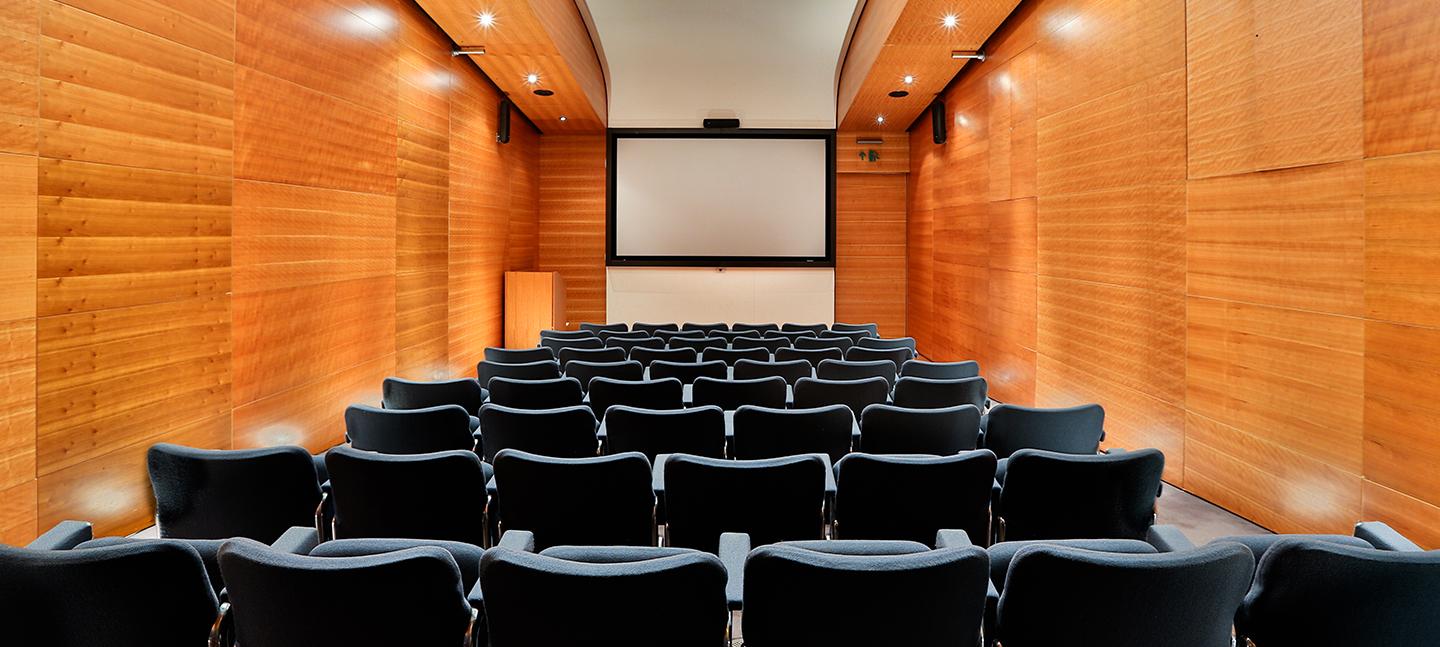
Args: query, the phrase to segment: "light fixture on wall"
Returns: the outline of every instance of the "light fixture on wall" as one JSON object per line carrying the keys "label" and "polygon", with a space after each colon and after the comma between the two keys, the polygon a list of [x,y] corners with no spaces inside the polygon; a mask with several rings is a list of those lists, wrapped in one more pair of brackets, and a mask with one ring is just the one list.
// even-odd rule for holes
{"label": "light fixture on wall", "polygon": [[486,54],[487,52],[485,46],[462,46],[458,49],[452,51],[452,56],[457,56],[473,55],[477,56]]}
{"label": "light fixture on wall", "polygon": [[560,115],[558,118],[559,121],[563,123],[568,121],[568,117],[564,115]]}
{"label": "light fixture on wall", "polygon": [[951,55],[952,59],[965,59],[981,61],[985,61],[985,54],[979,50],[952,50]]}

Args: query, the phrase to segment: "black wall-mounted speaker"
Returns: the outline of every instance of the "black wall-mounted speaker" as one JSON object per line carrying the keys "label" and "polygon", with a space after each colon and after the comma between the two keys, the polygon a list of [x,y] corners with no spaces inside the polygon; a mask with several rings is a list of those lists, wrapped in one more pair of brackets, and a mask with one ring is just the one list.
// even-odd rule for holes
{"label": "black wall-mounted speaker", "polygon": [[736,129],[740,127],[740,120],[737,118],[733,119],[703,119],[703,127],[709,129]]}
{"label": "black wall-mounted speaker", "polygon": [[497,141],[502,144],[509,144],[511,137],[510,129],[511,119],[511,101],[507,98],[500,101],[498,113],[497,125]]}
{"label": "black wall-mounted speaker", "polygon": [[944,144],[947,139],[947,119],[944,100],[936,99],[931,106],[932,128],[932,137],[935,144]]}

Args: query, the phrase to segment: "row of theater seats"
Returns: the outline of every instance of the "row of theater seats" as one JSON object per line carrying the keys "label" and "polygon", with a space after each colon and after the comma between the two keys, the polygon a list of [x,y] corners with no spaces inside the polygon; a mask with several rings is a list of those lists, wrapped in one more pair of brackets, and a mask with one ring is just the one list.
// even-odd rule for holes
{"label": "row of theater seats", "polygon": [[1440,552],[1425,552],[1384,524],[1361,523],[1352,536],[1312,535],[1224,538],[1197,548],[1173,528],[1156,527],[1147,541],[1100,539],[1011,542],[975,547],[962,530],[944,529],[930,542],[867,540],[785,541],[758,546],[743,532],[721,535],[718,553],[679,548],[604,546],[537,546],[531,533],[514,529],[494,548],[430,539],[348,539],[317,543],[308,528],[294,528],[269,545],[242,537],[223,541],[91,539],[88,524],[66,521],[25,548],[0,547],[0,622],[27,635],[27,644],[153,646],[338,647],[342,645],[472,646],[718,646],[726,643],[737,611],[743,613],[744,644],[753,647],[905,645],[909,647],[1105,645],[1111,647],[1220,647],[1235,643],[1272,647],[1339,645],[1428,646],[1440,642]]}

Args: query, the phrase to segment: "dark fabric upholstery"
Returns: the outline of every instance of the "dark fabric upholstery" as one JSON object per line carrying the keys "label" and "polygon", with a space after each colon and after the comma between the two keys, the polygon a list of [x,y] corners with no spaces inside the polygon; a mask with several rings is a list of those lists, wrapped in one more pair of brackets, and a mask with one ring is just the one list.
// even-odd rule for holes
{"label": "dark fabric upholstery", "polygon": [[559,357],[562,352],[567,349],[580,349],[593,350],[606,348],[604,342],[597,337],[590,336],[578,338],[559,339],[542,337],[540,341],[541,346],[549,348]]}
{"label": "dark fabric upholstery", "polygon": [[733,323],[730,327],[731,330],[737,332],[754,332],[763,334],[767,332],[780,330],[779,325],[772,323]]}
{"label": "dark fabric upholstery", "polygon": [[53,647],[90,647],[97,645],[120,647],[193,647],[204,645],[217,612],[217,601],[202,561],[195,549],[181,542],[150,540],[82,550],[33,550],[0,545],[0,624],[6,628],[8,644]]}
{"label": "dark fabric upholstery", "polygon": [[336,647],[356,645],[404,645],[416,647],[454,647],[461,644],[470,624],[472,613],[455,559],[443,547],[425,546],[374,555],[350,557],[315,557],[286,554],[244,539],[227,542],[219,554],[234,609],[238,643],[250,647]]}
{"label": "dark fabric upholstery", "polygon": [[722,361],[731,366],[737,361],[743,359],[749,359],[755,361],[770,361],[771,355],[767,349],[761,348],[738,349],[716,348],[711,348],[703,351],[701,356],[703,361]]}
{"label": "dark fabric upholstery", "polygon": [[643,409],[621,405],[608,409],[605,422],[607,437],[606,441],[609,453],[640,452],[653,462],[658,454],[684,453],[719,458],[724,457],[726,439],[724,413],[719,407],[709,406],[693,407],[686,409],[662,410]]}
{"label": "dark fabric upholstery", "polygon": [[1049,545],[1029,546],[1015,555],[1007,575],[1005,589],[999,603],[998,639],[1007,647],[1053,647],[1057,645],[1115,645],[1185,647],[1228,647],[1231,643],[1231,620],[1249,585],[1254,568],[1254,559],[1244,547],[1232,544],[1185,552],[1148,555],[1106,553]]}
{"label": "dark fabric upholstery", "polygon": [[477,369],[480,384],[487,387],[490,379],[494,377],[506,377],[514,379],[526,379],[531,380],[552,379],[560,377],[559,364],[553,360],[548,360],[518,364],[504,364],[487,361],[479,362]]}
{"label": "dark fabric upholstery", "polygon": [[978,643],[986,588],[986,558],[983,550],[973,547],[895,554],[862,554],[840,547],[853,542],[800,543],[784,543],[756,548],[746,561],[744,588],[744,637],[749,647],[792,647],[796,645],[825,645],[835,647],[870,647],[878,645],[903,645],[907,647],[953,647]]}
{"label": "dark fabric upholstery", "polygon": [[980,376],[980,367],[978,362],[972,361],[950,362],[931,362],[911,359],[900,366],[900,377],[918,377],[936,379],[962,379]]}
{"label": "dark fabric upholstery", "polygon": [[672,337],[667,342],[667,348],[689,348],[701,353],[709,349],[723,349],[728,348],[729,342],[723,338],[713,337],[682,337]]}
{"label": "dark fabric upholstery", "polygon": [[867,338],[875,337],[876,335],[868,331],[843,331],[831,329],[831,330],[821,332],[819,335],[822,338],[842,338],[847,339],[851,342],[852,346],[856,344],[861,340]]}
{"label": "dark fabric upholstery", "polygon": [[652,362],[659,360],[677,363],[695,363],[698,359],[698,354],[695,350],[684,348],[646,347],[642,346],[632,349],[629,354],[629,359],[639,362],[646,367],[651,366]]}
{"label": "dark fabric upholstery", "polygon": [[161,536],[200,539],[247,537],[267,542],[273,541],[293,525],[311,525],[321,494],[312,457],[304,448],[292,446],[241,450],[207,450],[162,443],[151,446],[146,455],[151,485],[156,498],[156,516]]}
{"label": "dark fabric upholstery", "polygon": [[558,545],[650,545],[654,540],[655,495],[652,487],[650,461],[642,454],[635,452],[579,459],[550,458],[513,450],[504,450],[495,460],[495,481],[501,503],[499,513],[501,530],[518,529],[532,531],[538,548]]}
{"label": "dark fabric upholstery", "polygon": [[785,323],[781,325],[780,330],[786,332],[807,332],[816,335],[827,330],[827,326],[821,323],[811,324],[789,323]]}
{"label": "dark fabric upholstery", "polygon": [[785,338],[769,338],[747,337],[740,337],[733,340],[731,344],[732,349],[741,350],[753,348],[762,348],[773,354],[779,349],[791,347],[791,343],[789,339]]}
{"label": "dark fabric upholstery", "polygon": [[874,323],[853,324],[837,322],[830,327],[830,331],[837,333],[863,333],[871,337],[879,337],[878,324]]}
{"label": "dark fabric upholstery", "polygon": [[475,447],[470,415],[462,406],[450,405],[410,410],[381,409],[364,405],[351,405],[345,411],[346,435],[352,447],[363,450],[392,454],[414,454],[450,450],[469,450]]}
{"label": "dark fabric upholstery", "polygon": [[404,456],[391,456],[338,447],[326,454],[335,512],[335,538],[405,538],[450,540],[480,545],[484,543],[483,513],[487,504],[486,477],[480,459],[472,452],[453,451]]}
{"label": "dark fabric upholstery", "polygon": [[609,345],[610,340],[615,339],[643,339],[651,336],[643,331],[627,331],[608,330],[595,333],[597,337],[604,341]]}
{"label": "dark fabric upholstery", "polygon": [[859,340],[856,344],[857,347],[863,348],[887,350],[904,348],[910,350],[913,358],[916,347],[916,340],[912,337],[888,338],[873,337],[873,336]]}
{"label": "dark fabric upholstery", "polygon": [[470,591],[478,580],[480,560],[484,552],[481,547],[463,542],[423,539],[368,538],[366,539],[341,539],[329,541],[318,545],[309,551],[309,555],[315,557],[355,557],[391,553],[418,547],[431,546],[441,548],[448,552],[457,564],[462,580],[463,590]]}
{"label": "dark fabric upholstery", "polygon": [[485,400],[485,392],[477,380],[469,378],[435,381],[416,381],[393,377],[389,377],[384,380],[382,390],[382,401],[385,409],[421,409],[445,405],[458,405],[465,409],[469,415],[475,416]]}
{"label": "dark fabric upholstery", "polygon": [[485,598],[491,647],[569,646],[619,644],[629,647],[664,647],[722,645],[729,618],[724,592],[726,572],[716,556],[691,551],[676,555],[658,548],[653,559],[634,559],[634,549],[620,547],[627,559],[574,561],[504,549],[487,550],[481,565],[481,583]]}
{"label": "dark fabric upholstery", "polygon": [[840,336],[838,337],[803,337],[795,339],[792,344],[795,349],[835,349],[841,351],[842,354],[853,346],[853,342],[849,337]]}
{"label": "dark fabric upholstery", "polygon": [[978,448],[980,410],[972,405],[964,405],[932,409],[911,409],[885,404],[871,404],[862,411],[860,449],[865,452],[875,454],[920,454],[947,455]]}
{"label": "dark fabric upholstery", "polygon": [[1034,449],[1075,454],[1095,454],[1103,435],[1104,411],[1100,405],[1092,404],[1068,408],[1044,409],[1007,405],[998,405],[990,409],[984,444],[1003,459],[1022,449]]}
{"label": "dark fabric upholstery", "polygon": [[807,360],[799,360],[764,362],[749,360],[740,360],[735,363],[733,377],[737,380],[748,380],[775,376],[784,379],[788,385],[792,385],[802,377],[813,377],[813,367]]}
{"label": "dark fabric upholstery", "polygon": [[556,360],[556,355],[552,349],[543,346],[534,348],[514,349],[495,347],[488,347],[484,349],[484,359],[491,362],[505,364],[521,364]]}
{"label": "dark fabric upholstery", "polygon": [[774,353],[774,361],[783,362],[802,360],[809,362],[813,368],[823,361],[828,360],[843,361],[843,351],[837,348],[782,348]]}
{"label": "dark fabric upholstery", "polygon": [[693,405],[698,406],[714,405],[726,410],[734,410],[746,405],[782,408],[786,406],[787,395],[786,382],[783,378],[775,377],[748,379],[722,380],[702,377],[695,379],[693,389]]}
{"label": "dark fabric upholstery", "polygon": [[1265,647],[1309,647],[1320,645],[1420,646],[1440,644],[1440,614],[1436,607],[1440,597],[1440,551],[1420,552],[1392,552],[1303,538],[1287,538],[1272,545],[1260,562],[1256,578],[1235,618],[1237,634]]}
{"label": "dark fabric upholstery", "polygon": [[728,372],[728,366],[722,361],[718,361],[683,363],[669,362],[662,360],[656,360],[650,366],[650,378],[655,379],[675,378],[680,380],[683,384],[690,384],[700,377],[709,377],[717,379],[726,379]]}
{"label": "dark fabric upholstery", "polygon": [[708,337],[724,339],[728,344],[733,346],[736,339],[743,338],[753,338],[762,337],[764,333],[760,333],[745,331],[712,331],[707,333]]}
{"label": "dark fabric upholstery", "polygon": [[796,408],[813,408],[835,404],[843,404],[850,407],[853,415],[858,418],[868,405],[888,403],[889,385],[883,377],[872,377],[867,379],[851,380],[835,380],[804,378],[796,382],[792,406]]}
{"label": "dark fabric upholstery", "polygon": [[584,394],[578,379],[571,377],[564,377],[547,380],[518,380],[507,378],[493,378],[490,383],[490,403],[520,409],[552,409],[583,404]]}
{"label": "dark fabric upholstery", "polygon": [[766,338],[782,338],[788,340],[792,346],[794,341],[801,337],[814,336],[815,333],[807,331],[783,331],[774,330],[768,331],[762,334]]}
{"label": "dark fabric upholstery", "polygon": [[1265,535],[1227,536],[1214,539],[1208,543],[1230,542],[1245,545],[1251,552],[1259,563],[1271,548],[1282,541],[1293,539],[1303,539],[1307,541],[1327,543],[1365,549],[1373,548],[1370,544],[1362,539],[1347,535],[1329,534],[1269,534]]}
{"label": "dark fabric upholstery", "polygon": [[706,337],[705,333],[701,333],[696,331],[680,331],[677,324],[677,330],[657,330],[650,335],[667,340],[667,346],[669,341],[676,338],[691,338],[696,339]]}
{"label": "dark fabric upholstery", "polygon": [[634,381],[643,379],[645,366],[638,361],[596,362],[581,361],[577,360],[567,365],[566,376],[575,378],[579,381],[583,389],[588,392],[591,380],[597,377],[603,377],[616,380]]}
{"label": "dark fabric upholstery", "polygon": [[846,351],[845,356],[846,360],[852,362],[869,362],[883,360],[887,360],[893,363],[898,374],[898,367],[914,357],[914,352],[907,348],[878,349],[855,346]]}
{"label": "dark fabric upholstery", "polygon": [[542,340],[547,339],[556,339],[573,340],[591,338],[595,337],[595,333],[583,330],[566,331],[546,329],[540,331],[539,335]]}
{"label": "dark fabric upholstery", "polygon": [[1005,520],[1003,540],[1095,538],[1145,539],[1153,518],[1165,457],[1159,450],[1145,449],[1113,455],[1074,455],[1023,449],[1010,457],[1008,472],[995,514]]}
{"label": "dark fabric upholstery", "polygon": [[607,347],[621,348],[627,351],[627,355],[633,353],[634,349],[640,348],[663,349],[667,348],[665,340],[656,337],[646,337],[642,338],[612,338],[605,341]]}
{"label": "dark fabric upholstery", "polygon": [[836,462],[837,482],[835,513],[838,536],[847,539],[884,539],[907,540],[931,545],[941,529],[963,529],[976,544],[983,546],[989,534],[991,488],[995,462],[994,455],[985,449],[939,457],[894,455],[850,454]]}
{"label": "dark fabric upholstery", "polygon": [[174,542],[189,546],[200,556],[212,589],[218,597],[225,587],[217,559],[219,548],[227,539],[177,539],[173,538],[155,539],[127,537],[103,537],[84,542],[76,546],[77,551],[123,545],[132,545],[137,543]]}
{"label": "dark fabric upholstery", "polygon": [[560,351],[558,356],[562,371],[567,372],[569,362],[578,360],[593,363],[610,363],[626,361],[628,354],[623,348],[599,348],[591,349],[567,348]]}
{"label": "dark fabric upholstery", "polygon": [[657,332],[662,331],[680,331],[679,325],[675,323],[645,323],[638,322],[631,324],[631,331],[645,332],[652,335]]}
{"label": "dark fabric upholstery", "polygon": [[810,453],[828,454],[833,464],[847,454],[851,447],[854,418],[850,408],[841,404],[815,408],[784,409],[782,402],[780,407],[754,406],[741,406],[735,411],[732,453],[737,459],[763,459]]}
{"label": "dark fabric upholstery", "polygon": [[26,548],[34,550],[68,550],[93,538],[93,528],[91,523],[77,520],[65,520],[59,522],[27,544]]}
{"label": "dark fabric upholstery", "polygon": [[488,403],[481,411],[482,446],[486,461],[493,462],[495,455],[503,449],[514,449],[547,456],[574,458],[594,456],[599,445],[595,433],[598,423],[591,409],[584,405],[542,410],[523,410]]}
{"label": "dark fabric upholstery", "polygon": [[1365,540],[1377,549],[1401,552],[1420,552],[1422,548],[1384,522],[1371,521],[1357,523],[1354,532],[1355,537]]}
{"label": "dark fabric upholstery", "polygon": [[816,378],[827,380],[856,380],[877,377],[883,378],[887,384],[887,389],[893,388],[896,381],[897,365],[890,360],[842,361],[826,360],[817,365]]}
{"label": "dark fabric upholstery", "polygon": [[603,564],[632,563],[670,556],[695,554],[694,549],[668,547],[607,545],[562,545],[549,547],[538,552],[545,556],[575,562]]}
{"label": "dark fabric upholstery", "polygon": [[626,332],[630,328],[624,323],[616,323],[604,324],[585,322],[579,324],[580,330],[598,334],[603,331],[614,332]]}
{"label": "dark fabric upholstery", "polygon": [[946,408],[961,405],[970,405],[982,410],[987,402],[988,385],[984,377],[978,377],[953,380],[910,377],[897,379],[894,389],[893,401],[896,406],[917,409]]}
{"label": "dark fabric upholstery", "polygon": [[730,331],[729,325],[722,323],[695,323],[687,322],[681,325],[681,331],[694,331],[703,333],[707,333],[717,331]]}
{"label": "dark fabric upholstery", "polygon": [[683,409],[683,384],[677,379],[670,378],[646,380],[617,380],[605,377],[598,377],[591,380],[589,396],[591,408],[597,418],[602,418],[610,406],[621,405],[652,409]]}
{"label": "dark fabric upholstery", "polygon": [[990,567],[990,576],[995,589],[1003,591],[1007,572],[1011,563],[1018,552],[1027,547],[1037,545],[1061,546],[1092,551],[1125,554],[1154,554],[1158,552],[1156,548],[1147,542],[1127,539],[1065,539],[1060,540],[1007,541],[993,544],[987,550]]}
{"label": "dark fabric upholstery", "polygon": [[665,505],[668,516],[667,535],[670,545],[716,552],[721,532],[741,532],[749,534],[755,546],[779,541],[821,538],[826,466],[822,457],[810,455],[751,461],[738,461],[674,454],[668,457],[665,466]]}

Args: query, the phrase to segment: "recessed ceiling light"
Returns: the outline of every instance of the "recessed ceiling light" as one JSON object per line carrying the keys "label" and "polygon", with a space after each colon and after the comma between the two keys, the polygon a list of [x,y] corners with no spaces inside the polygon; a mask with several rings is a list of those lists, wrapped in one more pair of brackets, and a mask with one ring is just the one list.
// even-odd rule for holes
{"label": "recessed ceiling light", "polygon": [[916,78],[912,75],[905,75],[902,80],[904,84],[909,85],[913,84]]}
{"label": "recessed ceiling light", "polygon": [[539,74],[531,72],[527,74],[524,78],[525,83],[531,85],[535,85],[539,83],[540,79]]}
{"label": "recessed ceiling light", "polygon": [[955,29],[958,25],[959,16],[952,13],[942,17],[941,24],[945,29]]}
{"label": "recessed ceiling light", "polygon": [[886,121],[885,117],[882,115],[877,115],[875,119],[875,123],[883,125]]}
{"label": "recessed ceiling light", "polygon": [[496,23],[496,17],[494,13],[490,11],[483,11],[478,14],[476,19],[479,26],[486,29],[493,27]]}
{"label": "recessed ceiling light", "polygon": [[895,90],[888,93],[888,96],[895,98],[903,98],[908,96],[909,92],[905,90]]}
{"label": "recessed ceiling light", "polygon": [[560,115],[559,118],[558,118],[560,122],[566,122],[568,121],[568,117],[564,115]]}
{"label": "recessed ceiling light", "polygon": [[533,93],[538,96],[545,97],[553,96],[556,93],[552,90],[542,88],[538,88],[533,91]]}

